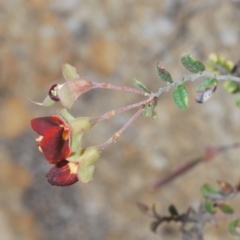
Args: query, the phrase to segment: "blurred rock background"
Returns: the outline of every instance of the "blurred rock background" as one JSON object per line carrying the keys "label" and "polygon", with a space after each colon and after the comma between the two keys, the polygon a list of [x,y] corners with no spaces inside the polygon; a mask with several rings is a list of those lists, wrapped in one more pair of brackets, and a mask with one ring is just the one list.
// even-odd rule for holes
{"label": "blurred rock background", "polygon": [[[149,228],[150,220],[141,214],[136,206],[136,202],[140,201],[150,205],[156,202],[159,212],[167,213],[168,204],[176,204],[181,212],[201,199],[200,188],[206,181],[214,185],[217,180],[225,180],[233,184],[239,182],[239,149],[220,156],[208,164],[203,164],[155,193],[151,193],[147,190],[149,186],[175,166],[183,161],[199,156],[206,146],[226,144],[239,141],[240,127],[239,123],[240,111],[234,104],[234,98],[219,89],[211,100],[202,106],[191,100],[189,109],[185,111],[178,110],[172,101],[171,94],[164,95],[159,103],[158,110],[159,120],[139,118],[119,140],[105,151],[97,164],[93,181],[87,185],[77,184],[64,188],[53,187],[46,182],[45,175],[50,167],[37,149],[35,141],[36,134],[30,129],[29,122],[31,118],[55,113],[57,107],[45,108],[32,104],[29,100],[42,101],[51,85],[57,82],[64,82],[61,73],[61,64],[67,62],[76,67],[80,75],[95,81],[131,86],[131,78],[136,77],[154,91],[165,84],[158,79],[156,68],[157,61],[161,61],[177,81],[186,72],[179,60],[182,53],[188,51],[201,60],[206,62],[209,53],[214,52],[234,61],[239,60],[240,20],[240,5],[238,1],[174,0],[131,0],[123,1],[51,0],[47,1],[35,0],[0,0],[0,195],[0,238],[4,240],[74,240],[78,239],[91,240],[135,240],[179,239],[178,224],[171,224],[160,228],[157,235],[150,232]],[[116,108],[139,101],[141,97],[127,93],[103,90],[93,90],[83,95],[74,106],[72,113],[76,116],[97,116]],[[85,146],[102,143],[123,125],[134,113],[130,111],[94,127],[86,136],[84,142]],[[206,239],[230,239],[226,230],[227,222],[216,226],[207,226],[206,231]],[[191,83],[187,85],[192,93],[199,83]]]}

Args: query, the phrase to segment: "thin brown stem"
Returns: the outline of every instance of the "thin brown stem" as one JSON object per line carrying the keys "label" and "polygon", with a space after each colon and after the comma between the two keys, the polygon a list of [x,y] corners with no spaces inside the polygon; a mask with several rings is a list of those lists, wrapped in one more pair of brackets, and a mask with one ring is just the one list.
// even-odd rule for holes
{"label": "thin brown stem", "polygon": [[102,144],[100,145],[99,146],[100,149],[103,150],[113,142],[117,142],[116,141],[120,136],[139,116],[144,110],[143,108],[139,109],[124,125],[120,130],[115,133],[112,137]]}
{"label": "thin brown stem", "polygon": [[155,191],[159,189],[163,186],[169,183],[187,172],[197,165],[202,162],[206,162],[211,160],[217,155],[220,153],[236,148],[240,147],[240,143],[232,143],[234,144],[224,146],[210,147],[207,148],[202,156],[198,158],[182,163],[179,165],[169,173],[163,177],[158,180],[153,184],[149,187],[149,191]]}
{"label": "thin brown stem", "polygon": [[116,115],[129,110],[135,108],[142,106],[143,106],[150,103],[152,100],[152,98],[149,98],[149,99],[136,103],[126,106],[123,107],[115,110],[112,110],[106,113],[101,116],[97,117],[92,120],[94,123],[104,120],[109,119],[115,116]]}
{"label": "thin brown stem", "polygon": [[149,94],[143,91],[138,89],[132,88],[121,86],[117,86],[112,84],[102,83],[96,83],[95,81],[93,88],[98,88],[111,89],[123,91],[131,92],[145,96],[148,96]]}

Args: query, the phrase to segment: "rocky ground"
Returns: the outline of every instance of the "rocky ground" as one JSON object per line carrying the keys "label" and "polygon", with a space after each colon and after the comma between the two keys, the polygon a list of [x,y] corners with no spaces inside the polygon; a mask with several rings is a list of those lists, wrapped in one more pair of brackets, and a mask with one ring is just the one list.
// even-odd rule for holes
{"label": "rocky ground", "polygon": [[[29,122],[31,118],[55,113],[57,106],[47,109],[33,104],[29,99],[40,101],[44,98],[50,86],[54,83],[63,81],[61,74],[61,64],[67,62],[76,67],[80,75],[99,82],[113,83],[118,85],[131,86],[131,78],[135,77],[143,82],[153,91],[164,85],[158,78],[156,70],[156,61],[161,61],[177,81],[186,72],[179,60],[182,53],[188,51],[203,61],[207,60],[209,53],[214,52],[234,61],[239,60],[240,20],[240,5],[235,1],[195,1],[185,0],[145,1],[141,0],[113,1],[108,0],[98,1],[71,0],[65,1],[51,0],[47,1],[35,0],[0,0],[0,7],[0,190],[0,231],[1,239],[8,240],[67,240],[83,239],[88,240],[136,240],[179,239],[177,224],[164,225],[155,235],[149,231],[150,219],[140,213],[136,205],[137,200],[151,205],[156,202],[159,212],[166,213],[168,205],[174,203],[183,211],[190,205],[201,199],[200,188],[206,181],[214,185],[217,180],[226,180],[232,183],[239,182],[239,149],[217,157],[213,162],[200,165],[187,174],[153,194],[147,190],[149,186],[175,166],[183,161],[196,157],[201,154],[206,146],[227,144],[238,141],[240,128],[239,123],[240,111],[234,106],[234,99],[219,88],[214,97],[207,104],[200,105],[190,100],[190,108],[185,111],[178,110],[168,93],[162,97],[158,107],[158,121],[140,117],[117,142],[104,151],[97,165],[93,181],[86,185],[79,183],[66,188],[53,187],[46,182],[45,175],[50,167],[38,151],[35,141],[36,134],[30,129]],[[76,116],[98,116],[109,110],[139,101],[141,97],[131,94],[107,90],[94,90],[84,94],[74,106],[72,113]],[[84,141],[85,146],[103,143],[135,113],[130,111],[94,127],[87,135]],[[206,228],[206,239],[229,239],[226,223]],[[193,93],[198,83],[189,83],[188,88]]]}

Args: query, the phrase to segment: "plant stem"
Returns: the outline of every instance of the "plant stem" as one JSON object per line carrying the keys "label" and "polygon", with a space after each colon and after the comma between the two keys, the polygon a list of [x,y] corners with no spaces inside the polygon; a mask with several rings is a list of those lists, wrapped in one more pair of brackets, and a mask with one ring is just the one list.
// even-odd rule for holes
{"label": "plant stem", "polygon": [[169,183],[179,177],[185,174],[194,167],[198,164],[202,162],[207,162],[213,159],[216,155],[229,150],[240,147],[240,143],[233,143],[233,144],[221,146],[212,147],[208,147],[205,151],[203,155],[203,156],[198,157],[198,158],[187,161],[180,164],[174,169],[164,176],[162,177],[149,187],[149,191],[155,191],[159,189],[163,186]]}
{"label": "plant stem", "polygon": [[158,97],[164,93],[168,92],[171,89],[179,85],[189,81],[194,81],[200,78],[213,78],[219,81],[224,81],[229,80],[234,81],[240,83],[240,78],[229,74],[225,75],[218,75],[218,74],[206,71],[204,71],[199,73],[193,74],[185,75],[181,80],[173,82],[169,84],[165,87],[159,89],[158,92],[150,94],[151,97]]}
{"label": "plant stem", "polygon": [[118,86],[110,84],[104,83],[100,83],[94,82],[94,84],[93,88],[97,88],[112,89],[123,91],[131,92],[145,96],[148,96],[149,94],[141,90],[133,88],[126,87],[122,86]]}
{"label": "plant stem", "polygon": [[92,121],[95,123],[103,120],[110,119],[110,118],[115,116],[116,115],[131,109],[141,106],[143,106],[150,103],[151,102],[153,98],[151,97],[146,100],[136,103],[126,106],[123,107],[115,110],[110,111],[104,114],[103,115],[93,119]]}
{"label": "plant stem", "polygon": [[120,136],[139,116],[144,110],[142,107],[141,109],[140,109],[126,122],[122,128],[118,131],[109,139],[105,142],[103,144],[99,145],[99,149],[103,150],[113,142],[117,142],[116,141]]}

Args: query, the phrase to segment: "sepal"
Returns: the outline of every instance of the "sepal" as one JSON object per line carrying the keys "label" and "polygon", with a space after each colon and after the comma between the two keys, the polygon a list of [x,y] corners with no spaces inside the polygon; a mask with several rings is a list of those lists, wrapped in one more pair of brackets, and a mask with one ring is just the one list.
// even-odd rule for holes
{"label": "sepal", "polygon": [[79,164],[78,171],[78,179],[83,183],[88,183],[91,179],[92,181],[95,166],[94,165],[98,158],[100,157],[101,151],[98,147],[94,146],[88,148],[82,153],[81,158],[81,160]]}

